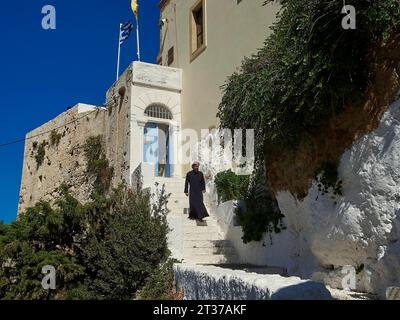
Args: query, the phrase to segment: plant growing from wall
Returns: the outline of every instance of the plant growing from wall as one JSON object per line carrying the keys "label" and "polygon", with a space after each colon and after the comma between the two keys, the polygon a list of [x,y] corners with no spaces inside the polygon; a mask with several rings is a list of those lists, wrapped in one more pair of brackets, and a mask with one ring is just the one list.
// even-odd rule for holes
{"label": "plant growing from wall", "polygon": [[114,169],[109,165],[109,161],[106,157],[104,149],[103,137],[100,135],[94,136],[88,138],[84,146],[84,151],[87,163],[87,172],[94,182],[93,183],[94,192],[99,194],[103,194],[109,191],[114,173]]}
{"label": "plant growing from wall", "polygon": [[47,143],[46,141],[42,141],[40,144],[36,145],[35,151],[36,151],[34,156],[36,161],[37,167],[37,169],[43,164],[46,153],[46,147]]}
{"label": "plant growing from wall", "polygon": [[243,233],[242,239],[244,243],[248,243],[252,241],[261,241],[265,233],[269,233],[272,242],[272,233],[279,233],[286,228],[283,223],[284,214],[283,216],[274,197],[268,190],[265,184],[265,171],[259,170],[253,175],[246,197],[244,201],[245,207],[239,206],[236,209],[236,215],[239,223],[242,227]]}
{"label": "plant growing from wall", "polygon": [[223,202],[231,200],[244,200],[247,194],[250,178],[250,176],[246,175],[238,175],[233,172],[230,169],[219,173],[215,176],[214,181],[217,189],[218,197],[218,202]]}
{"label": "plant growing from wall", "polygon": [[53,146],[58,146],[62,137],[62,135],[61,133],[57,133],[57,131],[56,130],[52,130],[50,136],[50,145]]}

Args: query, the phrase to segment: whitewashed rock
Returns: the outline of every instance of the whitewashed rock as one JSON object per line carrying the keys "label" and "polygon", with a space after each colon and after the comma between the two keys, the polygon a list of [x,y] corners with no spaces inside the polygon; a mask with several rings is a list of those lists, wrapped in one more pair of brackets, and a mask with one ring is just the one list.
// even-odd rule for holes
{"label": "whitewashed rock", "polygon": [[277,275],[270,275],[251,273],[240,270],[234,270],[213,266],[207,266],[187,264],[175,264],[174,269],[177,288],[184,291],[185,299],[192,300],[267,300],[328,300],[332,299],[331,294],[323,284],[308,280],[302,280],[297,277],[284,277]]}
{"label": "whitewashed rock", "polygon": [[291,258],[288,267],[288,273],[325,281],[334,287],[341,287],[343,278],[342,267],[349,265],[357,269],[355,290],[377,293],[384,298],[386,287],[400,285],[400,165],[400,100],[392,104],[384,115],[378,128],[360,139],[342,155],[339,168],[339,179],[343,179],[343,195],[332,200],[330,195],[320,195],[315,181],[311,187],[306,198],[301,201],[296,200],[289,192],[281,191],[277,197],[280,208],[286,217],[285,221],[292,239],[292,248],[288,254]]}

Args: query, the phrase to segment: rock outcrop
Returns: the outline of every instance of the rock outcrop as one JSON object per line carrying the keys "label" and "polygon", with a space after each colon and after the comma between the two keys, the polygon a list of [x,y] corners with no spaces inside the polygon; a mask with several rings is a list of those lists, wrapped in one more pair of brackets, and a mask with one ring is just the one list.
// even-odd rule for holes
{"label": "rock outcrop", "polygon": [[349,273],[342,268],[354,267],[356,280],[354,289],[358,291],[374,292],[383,297],[387,287],[400,285],[400,111],[400,99],[392,104],[381,120],[379,127],[358,140],[342,155],[338,169],[339,177],[343,182],[342,196],[322,195],[315,180],[304,199],[298,200],[288,192],[282,191],[278,193],[277,198],[280,208],[286,217],[286,222],[292,241],[292,250],[288,253],[292,259],[287,267],[289,273],[324,281],[334,287],[342,287],[342,282]]}

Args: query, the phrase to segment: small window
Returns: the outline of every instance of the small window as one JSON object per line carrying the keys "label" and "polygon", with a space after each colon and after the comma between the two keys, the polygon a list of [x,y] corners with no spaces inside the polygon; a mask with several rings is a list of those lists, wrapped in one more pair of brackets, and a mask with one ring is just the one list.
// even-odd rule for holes
{"label": "small window", "polygon": [[206,45],[206,41],[205,18],[205,13],[204,0],[201,0],[192,8],[191,13],[191,60],[193,60],[205,49]]}
{"label": "small window", "polygon": [[168,51],[168,66],[172,65],[174,61],[174,47],[171,47]]}
{"label": "small window", "polygon": [[150,117],[162,119],[166,119],[170,120],[172,119],[172,115],[168,108],[162,104],[151,104],[150,106],[146,108],[145,112],[145,116],[146,115]]}

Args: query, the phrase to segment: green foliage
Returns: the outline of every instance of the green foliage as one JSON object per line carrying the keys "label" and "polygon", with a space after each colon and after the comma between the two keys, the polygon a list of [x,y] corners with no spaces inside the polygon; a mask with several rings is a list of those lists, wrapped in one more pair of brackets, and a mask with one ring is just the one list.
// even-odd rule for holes
{"label": "green foliage", "polygon": [[[89,230],[87,240],[83,248],[83,257],[89,277],[85,278],[85,283],[94,296],[99,299],[130,299],[134,293],[143,285],[147,277],[157,268],[159,263],[169,255],[166,238],[168,228],[164,221],[164,216],[157,214],[153,215],[150,208],[148,195],[140,193],[127,193],[118,188],[113,194],[109,200],[107,207],[109,213],[100,229],[96,222],[93,229]],[[100,202],[100,208],[96,201],[89,210],[98,213],[104,205]]]}
{"label": "green foliage", "polygon": [[[71,197],[66,195],[63,202],[75,207],[73,217],[59,209],[52,209],[46,202],[40,202],[26,211],[20,222],[15,222],[3,229],[0,236],[0,263],[7,266],[0,269],[0,299],[53,299],[62,294],[62,290],[67,290],[83,275],[84,267],[73,254],[75,243],[74,235],[82,230],[80,212],[77,202],[70,203]],[[40,272],[45,265],[53,265],[57,271],[57,285],[60,289],[56,291],[47,291],[42,288],[41,281],[44,275]],[[71,229],[71,222],[75,227]]]}
{"label": "green foliage", "polygon": [[151,195],[152,201],[151,200],[152,206],[152,210],[153,212],[157,212],[160,216],[161,218],[166,217],[170,210],[167,207],[169,197],[170,199],[171,193],[166,193],[165,185],[163,184],[160,189],[158,181],[155,184],[156,189],[154,194]]}
{"label": "green foliage", "polygon": [[153,272],[146,280],[144,285],[139,294],[139,299],[144,300],[170,300],[174,298],[173,294],[174,294],[175,289],[173,285],[174,281],[173,265],[176,261],[170,259],[156,268]]}
{"label": "green foliage", "polygon": [[400,31],[400,6],[398,0],[385,0],[383,1],[373,1],[367,12],[368,23],[371,27],[377,33],[383,35],[383,39],[387,40],[392,33]]}
{"label": "green foliage", "polygon": [[369,80],[373,77],[368,67],[368,57],[377,42],[387,39],[389,34],[398,33],[400,29],[400,3],[396,0],[383,0],[377,1],[355,0],[351,3],[357,10],[357,30],[344,30],[340,24],[344,16],[341,12],[343,0],[281,0],[282,7],[278,20],[272,28],[273,33],[266,41],[264,47],[251,57],[244,60],[240,71],[231,75],[224,87],[224,93],[218,114],[222,128],[255,128],[256,158],[258,163],[264,160],[266,152],[270,146],[274,147],[295,145],[304,134],[311,132],[332,116],[344,110],[347,105],[358,103],[363,96]]}
{"label": "green foliage", "polygon": [[217,189],[218,195],[218,201],[223,202],[231,200],[244,200],[247,194],[250,178],[248,175],[237,175],[229,169],[229,170],[218,173],[215,177],[214,181]]}
{"label": "green foliage", "polygon": [[58,133],[57,132],[56,130],[52,130],[50,136],[50,145],[53,146],[58,146],[62,137],[62,134]]}
{"label": "green foliage", "polygon": [[[157,270],[168,258],[169,254],[166,237],[168,230],[164,213],[153,210],[164,207],[167,199],[164,194],[158,205],[151,208],[148,194],[144,194],[139,190],[134,192],[122,186],[114,190],[109,196],[94,194],[90,202],[82,205],[68,193],[67,188],[64,184],[60,189],[61,196],[55,209],[45,202],[38,203],[23,214],[21,221],[6,225],[0,223],[0,295],[0,299],[132,299],[140,288],[144,286],[149,276],[156,274]],[[56,281],[57,289],[48,291],[42,288],[41,281],[44,275],[40,272],[45,265],[53,265],[56,269]],[[173,284],[168,281],[168,286]]]}
{"label": "green foliage", "polygon": [[272,239],[271,234],[280,232],[286,228],[283,224],[282,220],[284,216],[281,212],[275,199],[271,193],[268,190],[265,183],[265,171],[259,170],[253,177],[249,187],[245,201],[244,200],[245,206],[238,206],[236,210],[236,214],[240,225],[242,226],[243,234],[242,239],[244,243],[248,243],[252,241],[261,241],[265,233],[268,233]]}
{"label": "green foliage", "polygon": [[94,192],[99,194],[103,194],[109,191],[111,184],[112,179],[114,175],[114,169],[110,166],[105,154],[104,149],[103,139],[101,135],[97,136],[93,136],[88,138],[84,146],[84,150],[87,163],[87,172],[94,180],[93,187],[94,185]]}
{"label": "green foliage", "polygon": [[318,183],[318,188],[322,195],[328,194],[329,192],[333,192],[333,196],[342,196],[342,180],[338,180],[338,173],[337,169],[338,163],[329,162],[324,162],[320,169],[317,172],[315,178]]}
{"label": "green foliage", "polygon": [[35,158],[37,165],[37,169],[42,165],[45,157],[46,151],[46,147],[47,143],[46,141],[42,141],[41,143],[37,145],[37,149],[35,146],[34,148],[36,151]]}

